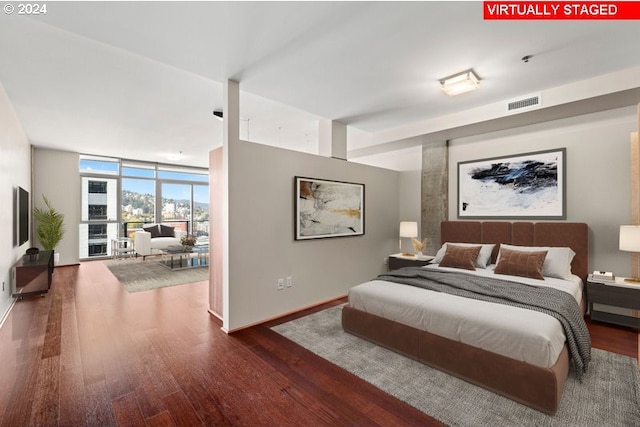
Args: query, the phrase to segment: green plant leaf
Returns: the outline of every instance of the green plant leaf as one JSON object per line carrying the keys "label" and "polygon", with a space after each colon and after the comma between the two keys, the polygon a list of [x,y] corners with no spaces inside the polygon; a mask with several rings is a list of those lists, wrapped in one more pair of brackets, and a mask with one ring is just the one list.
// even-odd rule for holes
{"label": "green plant leaf", "polygon": [[44,250],[54,250],[55,248],[62,239],[65,231],[64,226],[64,216],[53,208],[46,196],[42,195],[45,204],[45,208],[33,207],[33,213],[36,224],[37,222],[36,232],[38,239]]}

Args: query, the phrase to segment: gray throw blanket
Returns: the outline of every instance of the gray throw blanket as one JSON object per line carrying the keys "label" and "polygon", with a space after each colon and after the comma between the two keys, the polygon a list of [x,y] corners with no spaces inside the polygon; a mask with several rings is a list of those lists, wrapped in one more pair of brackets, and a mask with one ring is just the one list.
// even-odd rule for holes
{"label": "gray throw blanket", "polygon": [[576,374],[580,380],[587,369],[591,356],[591,339],[579,306],[573,297],[565,292],[551,288],[520,284],[520,286],[514,286],[514,282],[490,277],[477,276],[458,272],[429,270],[418,267],[406,267],[380,275],[377,279],[420,287],[426,289],[479,300],[503,304],[533,310],[547,314],[557,319],[563,327],[567,342],[571,359],[574,363]]}

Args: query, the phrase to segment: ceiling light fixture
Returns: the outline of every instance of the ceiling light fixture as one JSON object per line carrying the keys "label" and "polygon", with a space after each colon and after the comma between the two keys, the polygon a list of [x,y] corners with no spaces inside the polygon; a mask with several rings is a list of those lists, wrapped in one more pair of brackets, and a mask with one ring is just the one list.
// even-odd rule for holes
{"label": "ceiling light fixture", "polygon": [[479,85],[480,80],[473,70],[471,69],[458,73],[440,80],[442,90],[450,96],[458,95],[476,89]]}

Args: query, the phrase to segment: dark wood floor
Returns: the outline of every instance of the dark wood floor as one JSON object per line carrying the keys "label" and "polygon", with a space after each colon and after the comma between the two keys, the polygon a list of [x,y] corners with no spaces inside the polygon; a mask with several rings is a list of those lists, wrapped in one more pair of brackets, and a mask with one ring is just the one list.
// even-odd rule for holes
{"label": "dark wood floor", "polygon": [[[423,425],[440,425],[435,420],[290,342],[269,329],[275,322],[227,335],[220,330],[221,323],[207,312],[208,290],[205,282],[131,294],[127,293],[100,261],[56,269],[52,289],[45,297],[33,297],[18,301],[0,331],[0,426],[85,426],[296,425]],[[638,358],[638,333],[628,329],[589,324],[594,346]]]}

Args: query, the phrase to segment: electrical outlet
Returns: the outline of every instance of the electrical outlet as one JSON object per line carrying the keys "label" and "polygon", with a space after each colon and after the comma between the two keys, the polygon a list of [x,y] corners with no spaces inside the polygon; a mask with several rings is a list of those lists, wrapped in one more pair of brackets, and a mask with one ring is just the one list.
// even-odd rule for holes
{"label": "electrical outlet", "polygon": [[388,257],[384,257],[383,261],[384,265],[388,265]]}
{"label": "electrical outlet", "polygon": [[277,290],[283,290],[284,288],[284,279],[280,278],[277,281]]}
{"label": "electrical outlet", "polygon": [[286,278],[286,286],[287,288],[292,287],[293,281],[292,283],[292,278],[293,277],[289,276],[287,277]]}

